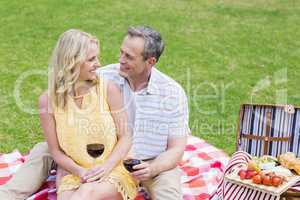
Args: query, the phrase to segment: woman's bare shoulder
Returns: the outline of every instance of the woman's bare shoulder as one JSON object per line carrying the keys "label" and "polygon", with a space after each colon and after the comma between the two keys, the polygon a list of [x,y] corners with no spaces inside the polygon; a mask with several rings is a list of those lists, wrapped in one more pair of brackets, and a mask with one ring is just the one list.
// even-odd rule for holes
{"label": "woman's bare shoulder", "polygon": [[106,83],[108,91],[109,92],[110,92],[117,93],[115,92],[119,93],[120,92],[120,88],[119,87],[115,82],[111,80],[107,80]]}
{"label": "woman's bare shoulder", "polygon": [[38,101],[40,112],[43,111],[48,111],[48,113],[52,113],[52,104],[51,104],[49,95],[48,91],[44,91],[39,97],[39,101]]}

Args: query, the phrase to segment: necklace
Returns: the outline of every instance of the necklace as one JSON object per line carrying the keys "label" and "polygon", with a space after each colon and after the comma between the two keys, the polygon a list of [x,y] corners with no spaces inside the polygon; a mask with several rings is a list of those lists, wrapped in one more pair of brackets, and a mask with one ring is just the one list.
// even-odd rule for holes
{"label": "necklace", "polygon": [[[81,87],[82,88],[89,88],[87,89],[87,93],[88,93],[91,87],[95,85],[97,82],[97,78],[96,80],[90,81],[78,81],[77,84],[76,89],[77,87],[77,89]],[[84,94],[78,95],[77,96],[78,92],[74,87],[73,96],[73,97],[76,101],[78,99],[82,99],[86,94],[86,93]]]}
{"label": "necklace", "polygon": [[80,99],[84,97],[84,95],[78,95],[73,97],[75,99]]}

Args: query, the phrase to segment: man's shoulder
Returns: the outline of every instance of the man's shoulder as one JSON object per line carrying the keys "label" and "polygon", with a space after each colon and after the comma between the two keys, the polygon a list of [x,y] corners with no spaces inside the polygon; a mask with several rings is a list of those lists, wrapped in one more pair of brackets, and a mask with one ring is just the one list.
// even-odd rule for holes
{"label": "man's shoulder", "polygon": [[97,73],[99,74],[104,73],[118,73],[119,67],[119,63],[114,63],[112,64],[106,65],[97,69]]}
{"label": "man's shoulder", "polygon": [[111,80],[119,84],[120,83],[121,83],[123,79],[124,78],[120,76],[119,71],[119,63],[114,63],[116,64],[111,64],[98,68],[96,72],[99,77],[104,79],[105,80]]}
{"label": "man's shoulder", "polygon": [[162,86],[163,87],[158,87],[162,90],[170,89],[177,92],[184,94],[185,94],[183,87],[175,80],[166,74],[160,71],[159,69],[155,68],[154,67],[153,73],[154,71],[155,79],[155,84]]}

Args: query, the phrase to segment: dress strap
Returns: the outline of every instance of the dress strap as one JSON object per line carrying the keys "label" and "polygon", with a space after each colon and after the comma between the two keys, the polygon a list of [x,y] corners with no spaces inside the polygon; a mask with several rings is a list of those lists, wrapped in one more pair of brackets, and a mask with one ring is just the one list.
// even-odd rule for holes
{"label": "dress strap", "polygon": [[96,88],[96,90],[98,98],[98,103],[100,107],[101,111],[107,111],[109,108],[107,102],[107,82],[102,78],[98,77]]}

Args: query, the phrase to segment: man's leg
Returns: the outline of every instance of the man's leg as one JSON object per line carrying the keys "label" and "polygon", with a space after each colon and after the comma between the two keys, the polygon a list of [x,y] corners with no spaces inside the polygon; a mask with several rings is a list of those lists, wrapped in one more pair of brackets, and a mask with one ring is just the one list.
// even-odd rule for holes
{"label": "man's leg", "polygon": [[49,152],[47,142],[43,142],[35,145],[30,154],[27,161],[23,164],[13,177],[4,185],[0,187],[0,199],[7,200],[23,200],[25,199],[38,190],[47,177],[53,161]]}
{"label": "man's leg", "polygon": [[182,200],[182,194],[180,180],[181,175],[178,169],[176,168],[171,170],[163,172],[156,177],[154,179],[142,182],[142,183],[146,188],[150,194],[151,198],[154,200]]}

